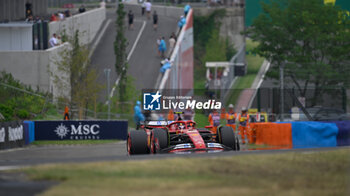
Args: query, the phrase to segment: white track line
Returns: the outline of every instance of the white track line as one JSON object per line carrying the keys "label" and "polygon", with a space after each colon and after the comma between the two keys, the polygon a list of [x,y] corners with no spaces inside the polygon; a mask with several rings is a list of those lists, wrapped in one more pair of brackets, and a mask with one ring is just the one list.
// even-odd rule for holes
{"label": "white track line", "polygon": [[[131,57],[135,49],[142,34],[146,25],[146,21],[143,21],[142,27],[141,28],[133,45],[127,57],[127,60],[128,62]],[[112,89],[109,96],[110,96],[111,99],[113,95],[117,85],[118,85],[119,81],[120,81],[120,77],[119,76],[115,82],[115,84]],[[108,99],[105,104],[107,105],[108,103]]]}
{"label": "white track line", "polygon": [[0,166],[0,171],[4,171],[11,170],[20,169],[24,167],[22,166]]}

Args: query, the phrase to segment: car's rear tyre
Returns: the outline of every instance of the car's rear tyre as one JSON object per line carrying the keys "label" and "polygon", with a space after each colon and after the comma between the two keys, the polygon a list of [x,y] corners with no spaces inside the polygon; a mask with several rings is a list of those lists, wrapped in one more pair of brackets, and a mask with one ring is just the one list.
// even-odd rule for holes
{"label": "car's rear tyre", "polygon": [[232,127],[224,126],[225,127],[220,127],[217,132],[217,138],[218,142],[224,145],[225,146],[230,148],[234,150],[237,150],[236,142],[236,138],[233,130]]}
{"label": "car's rear tyre", "polygon": [[152,130],[151,141],[151,150],[150,148],[151,153],[158,153],[160,150],[168,147],[169,143],[168,133],[167,130],[158,128]]}
{"label": "car's rear tyre", "polygon": [[147,133],[144,131],[138,131],[134,130],[129,132],[127,142],[127,150],[129,155],[140,154],[146,154],[148,153],[147,138]]}

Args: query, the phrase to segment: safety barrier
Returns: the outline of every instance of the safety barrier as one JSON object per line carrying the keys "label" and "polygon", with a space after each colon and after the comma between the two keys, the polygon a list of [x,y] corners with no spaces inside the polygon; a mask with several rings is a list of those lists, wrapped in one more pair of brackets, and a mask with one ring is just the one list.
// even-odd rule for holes
{"label": "safety barrier", "polygon": [[24,130],[25,144],[27,145],[31,143],[35,140],[34,123],[33,121],[24,121],[23,124]]}
{"label": "safety barrier", "polygon": [[14,121],[16,122],[8,122],[0,123],[0,150],[2,149],[6,149],[20,147],[24,146],[25,142],[24,137],[25,139],[25,136],[22,123],[20,122]]}
{"label": "safety barrier", "polygon": [[85,120],[81,121],[35,121],[34,125],[35,129],[35,140],[88,140],[111,139],[115,139],[126,140],[127,134],[128,121],[124,120],[112,121],[92,121]]}
{"label": "safety barrier", "polygon": [[0,150],[5,149],[22,147],[31,143],[36,140],[93,140],[110,139],[127,140],[127,135],[128,121],[124,120],[117,121],[44,121],[0,122]]}
{"label": "safety barrier", "polygon": [[170,58],[172,64],[171,68],[166,70],[157,88],[161,93],[165,89],[185,89],[184,91],[181,91],[181,95],[187,95],[191,93],[187,89],[193,89],[193,10],[191,9],[186,17],[186,24],[181,30],[177,39],[177,41]]}
{"label": "safety barrier", "polygon": [[287,124],[267,123],[251,123],[250,128],[252,132],[250,141],[254,141],[255,139],[255,144],[259,144],[257,145],[264,144],[274,146],[283,146],[290,147],[292,146],[292,142],[291,125],[286,123]]}
{"label": "safety barrier", "polygon": [[350,145],[350,121],[337,121],[335,122],[301,122],[279,123],[251,123],[249,127],[248,134],[249,142],[259,145],[263,144],[271,146],[277,146],[291,148],[312,148],[325,147],[346,146]]}

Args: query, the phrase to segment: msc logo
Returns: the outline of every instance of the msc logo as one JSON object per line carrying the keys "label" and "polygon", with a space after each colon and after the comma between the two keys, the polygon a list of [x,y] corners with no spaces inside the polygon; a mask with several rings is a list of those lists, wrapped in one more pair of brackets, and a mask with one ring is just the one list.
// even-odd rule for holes
{"label": "msc logo", "polygon": [[159,91],[156,92],[158,93],[144,93],[143,96],[143,109],[146,110],[160,110],[161,106],[160,100],[161,96],[159,93]]}

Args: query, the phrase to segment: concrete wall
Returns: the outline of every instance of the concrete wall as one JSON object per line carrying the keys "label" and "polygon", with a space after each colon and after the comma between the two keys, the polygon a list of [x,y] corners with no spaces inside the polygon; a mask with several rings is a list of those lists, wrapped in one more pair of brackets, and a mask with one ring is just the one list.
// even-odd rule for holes
{"label": "concrete wall", "polygon": [[228,38],[229,42],[229,43],[233,44],[237,51],[245,42],[245,37],[241,35],[241,32],[245,30],[245,20],[244,9],[246,8],[236,7],[228,7],[226,8],[194,8],[195,17],[196,16],[206,16],[210,14],[216,10],[217,9],[225,9],[226,13],[224,17],[220,18],[221,25],[219,33],[221,37],[226,38]]}
{"label": "concrete wall", "polygon": [[25,18],[25,4],[28,2],[32,4],[32,11],[34,16],[46,16],[47,14],[47,7],[48,5],[47,0],[0,0],[0,22],[6,20],[12,21],[17,20],[24,20]]}
{"label": "concrete wall", "polygon": [[32,24],[27,24],[7,23],[5,24],[0,24],[0,51],[31,51],[33,47],[33,43],[32,28]]}
{"label": "concrete wall", "polygon": [[89,44],[94,38],[100,29],[100,28],[102,24],[106,18],[106,9],[104,8],[99,8],[97,9],[92,10],[64,19],[63,21],[51,22],[49,24],[49,36],[51,37],[53,33],[55,33],[59,35],[61,34],[62,35],[65,31],[68,36],[73,36],[75,31],[79,29],[80,35],[80,43],[83,44]]}
{"label": "concrete wall", "polygon": [[38,88],[42,91],[53,93],[54,97],[58,95],[69,95],[69,87],[58,86],[54,83],[55,78],[61,78],[64,85],[66,80],[69,84],[64,74],[57,70],[56,62],[61,60],[59,55],[61,51],[68,48],[68,42],[59,46],[43,51],[39,50],[33,51],[0,51],[0,71],[5,71],[12,74],[15,79],[19,80],[23,83],[29,85],[34,89]]}
{"label": "concrete wall", "polygon": [[[183,8],[174,7],[166,6],[154,6],[153,4],[152,9],[152,15],[155,10],[159,16],[165,16],[177,19],[180,19],[180,16],[185,14]],[[134,14],[134,15],[139,16],[141,15],[141,5],[137,4],[131,4],[125,3],[125,9],[123,9],[127,12],[130,10],[132,10]]]}
{"label": "concrete wall", "polygon": [[41,90],[48,91],[49,89],[49,78],[48,71],[49,59],[49,55],[47,51],[0,51],[0,58],[1,59],[0,66],[0,71],[5,71],[12,74],[14,78],[19,80],[25,84],[32,86],[35,90],[38,86]]}
{"label": "concrete wall", "polygon": [[[59,71],[57,68],[56,62],[60,61],[60,52],[69,48],[69,43],[64,44],[44,51],[0,51],[0,71],[5,71],[12,74],[17,79],[23,83],[31,86],[35,89],[38,88],[43,91],[53,93],[54,97],[61,96],[70,96],[69,76]],[[49,23],[50,34],[55,33],[60,34],[65,28],[68,35],[73,35],[74,31],[78,29],[81,33],[80,40],[82,44],[89,44],[94,38],[100,29],[101,25],[106,17],[106,12],[105,8],[99,8],[68,18],[63,21]],[[62,81],[59,86],[56,82],[53,82],[58,79]]]}

